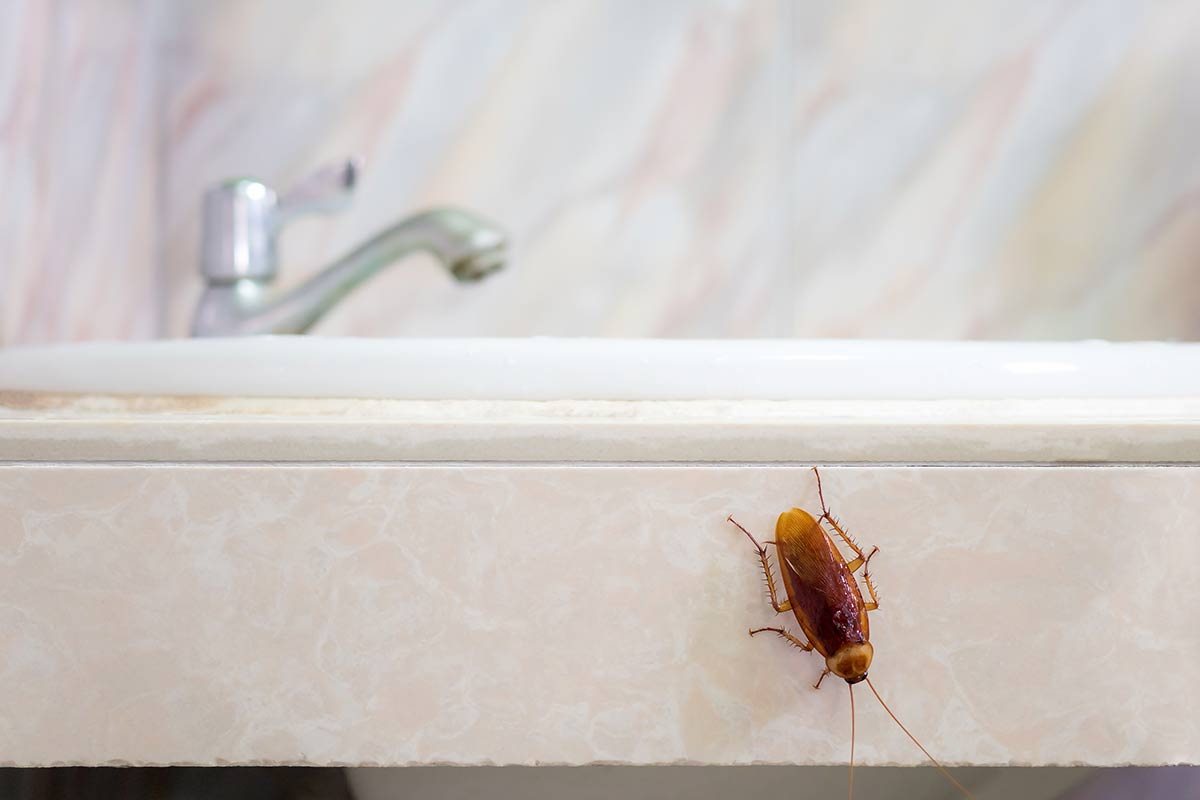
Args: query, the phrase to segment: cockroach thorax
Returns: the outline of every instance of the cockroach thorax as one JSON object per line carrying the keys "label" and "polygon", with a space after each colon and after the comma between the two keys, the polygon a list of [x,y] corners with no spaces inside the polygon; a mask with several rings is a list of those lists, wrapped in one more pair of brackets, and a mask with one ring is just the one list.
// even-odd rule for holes
{"label": "cockroach thorax", "polygon": [[857,683],[865,679],[873,658],[873,646],[868,642],[844,645],[826,660],[827,666],[833,674],[845,680],[851,684]]}

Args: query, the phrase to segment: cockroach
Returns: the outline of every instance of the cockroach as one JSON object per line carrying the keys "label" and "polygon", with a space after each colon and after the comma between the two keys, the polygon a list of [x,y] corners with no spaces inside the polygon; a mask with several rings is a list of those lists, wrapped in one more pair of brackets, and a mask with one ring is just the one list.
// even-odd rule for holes
{"label": "cockroach", "polygon": [[[777,520],[775,539],[765,543],[774,545],[787,599],[780,603],[767,549],[744,527],[729,515],[728,519],[749,538],[756,550],[764,573],[770,602],[776,613],[792,611],[805,638],[801,639],[782,627],[764,627],[748,630],[751,636],[770,631],[805,652],[816,651],[825,658],[825,667],[812,688],[818,689],[826,676],[832,674],[845,680],[849,688],[851,713],[851,745],[849,767],[849,794],[852,800],[855,726],[853,685],[865,681],[885,711],[924,754],[966,798],[973,797],[920,743],[899,720],[883,700],[867,676],[875,651],[869,640],[869,613],[879,608],[877,592],[869,571],[870,560],[879,551],[876,546],[866,555],[829,511],[824,499],[819,470],[813,466],[821,508],[821,517],[815,518],[805,510],[794,508],[782,513]],[[825,527],[826,523],[855,555],[848,563]],[[865,603],[855,575],[860,568],[871,601]]]}

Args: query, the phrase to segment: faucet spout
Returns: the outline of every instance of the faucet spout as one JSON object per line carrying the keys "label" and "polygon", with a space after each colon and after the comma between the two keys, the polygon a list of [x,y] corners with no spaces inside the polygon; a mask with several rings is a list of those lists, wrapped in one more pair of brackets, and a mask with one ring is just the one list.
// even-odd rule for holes
{"label": "faucet spout", "polygon": [[467,282],[479,280],[504,266],[506,257],[506,237],[497,226],[470,212],[456,209],[438,209],[417,214],[390,227],[347,254],[295,289],[281,296],[270,291],[271,276],[259,277],[232,276],[232,280],[210,282],[202,297],[192,325],[192,336],[234,336],[264,334],[298,334],[306,332],[348,293],[385,267],[414,252],[425,251],[433,254],[457,280]]}

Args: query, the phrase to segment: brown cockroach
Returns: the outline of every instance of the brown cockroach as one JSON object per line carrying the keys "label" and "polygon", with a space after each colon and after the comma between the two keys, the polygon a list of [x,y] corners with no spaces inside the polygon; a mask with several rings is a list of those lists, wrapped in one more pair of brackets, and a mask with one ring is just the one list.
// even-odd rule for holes
{"label": "brown cockroach", "polygon": [[[787,599],[779,601],[768,552],[748,530],[730,516],[728,520],[744,532],[756,548],[765,576],[770,602],[776,613],[792,611],[805,637],[800,639],[782,627],[765,627],[749,630],[750,636],[771,631],[803,651],[815,650],[825,658],[825,667],[813,688],[818,689],[824,678],[831,673],[845,680],[849,688],[851,711],[851,746],[849,768],[849,794],[853,797],[854,731],[855,726],[853,685],[865,681],[885,711],[936,767],[968,798],[973,797],[920,743],[904,726],[883,700],[867,676],[875,652],[870,642],[868,612],[878,609],[877,591],[869,573],[869,561],[879,551],[876,546],[866,555],[830,513],[825,503],[819,471],[814,467],[822,514],[818,519],[798,507],[784,512],[778,518],[774,540],[765,542],[775,546]],[[856,556],[848,563],[822,524],[826,522]],[[860,568],[871,602],[864,602],[855,574]]]}

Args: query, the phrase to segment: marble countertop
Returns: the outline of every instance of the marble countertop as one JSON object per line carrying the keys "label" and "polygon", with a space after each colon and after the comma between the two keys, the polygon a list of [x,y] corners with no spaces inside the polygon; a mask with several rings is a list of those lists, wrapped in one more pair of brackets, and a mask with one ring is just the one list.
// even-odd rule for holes
{"label": "marble countertop", "polygon": [[669,462],[1114,463],[1187,463],[1200,461],[1200,397],[911,400],[501,401],[467,400],[446,401],[289,398],[136,397],[0,392],[0,461],[23,462],[456,462],[489,461]]}

